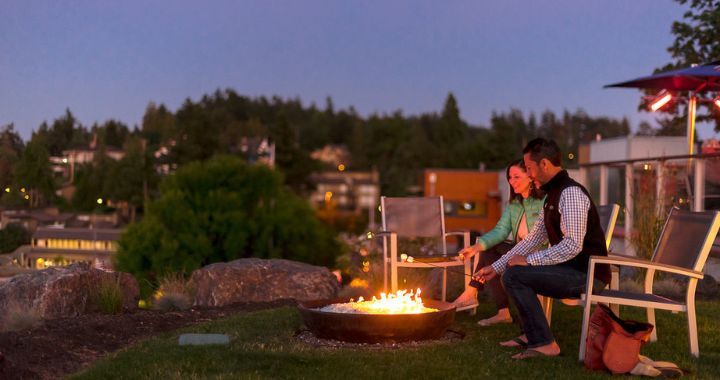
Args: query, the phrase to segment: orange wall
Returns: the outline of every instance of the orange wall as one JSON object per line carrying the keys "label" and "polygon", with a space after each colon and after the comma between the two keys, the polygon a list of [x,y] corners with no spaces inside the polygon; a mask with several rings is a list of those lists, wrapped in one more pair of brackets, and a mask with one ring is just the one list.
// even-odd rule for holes
{"label": "orange wall", "polygon": [[[473,170],[426,169],[424,175],[424,196],[443,196],[446,201],[471,201],[479,205],[486,205],[486,215],[480,217],[474,216],[446,216],[446,231],[471,230],[486,232],[493,228],[499,219],[501,211],[500,202],[500,197],[498,193],[498,172],[484,172]],[[431,174],[435,175],[436,179],[434,186],[430,181]]]}

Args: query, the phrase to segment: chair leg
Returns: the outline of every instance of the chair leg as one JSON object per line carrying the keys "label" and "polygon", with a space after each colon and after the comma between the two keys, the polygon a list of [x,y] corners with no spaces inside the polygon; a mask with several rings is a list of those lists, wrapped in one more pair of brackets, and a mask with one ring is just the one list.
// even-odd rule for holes
{"label": "chair leg", "polygon": [[447,282],[447,268],[443,268],[442,279],[442,293],[441,300],[444,302],[446,302]]}
{"label": "chair leg", "polygon": [[584,309],[583,314],[583,320],[581,328],[580,342],[579,347],[579,361],[584,361],[584,359],[586,348],[586,342],[589,325],[590,312],[592,307],[592,304],[588,296],[585,301]]}
{"label": "chair leg", "polygon": [[699,357],[699,349],[697,333],[697,324],[695,311],[695,307],[688,305],[687,315],[688,321],[688,333],[689,337],[690,351],[691,355],[695,357]]}
{"label": "chair leg", "polygon": [[646,312],[647,314],[647,319],[648,323],[652,324],[654,327],[651,333],[650,339],[651,343],[657,341],[657,332],[658,328],[655,321],[655,313],[654,308],[647,308]]}
{"label": "chair leg", "polygon": [[[619,270],[612,270],[611,274],[611,278],[610,289],[615,291],[619,290],[619,285],[620,281],[619,276]],[[620,305],[618,304],[611,304],[609,305],[611,309],[616,316],[620,317]]]}
{"label": "chair leg", "polygon": [[543,310],[549,326],[551,325],[552,313],[553,302],[553,298],[539,295],[538,296],[540,303]]}

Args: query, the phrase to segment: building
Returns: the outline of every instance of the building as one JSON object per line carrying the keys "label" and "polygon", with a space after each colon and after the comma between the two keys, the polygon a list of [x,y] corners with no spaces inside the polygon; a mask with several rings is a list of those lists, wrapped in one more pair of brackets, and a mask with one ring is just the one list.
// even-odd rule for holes
{"label": "building", "polygon": [[64,227],[75,218],[75,214],[67,213],[60,213],[58,209],[53,207],[42,209],[34,209],[30,210],[24,209],[11,209],[0,211],[0,229],[4,229],[8,224],[18,224],[25,228],[28,232],[33,233],[38,227]]}
{"label": "building", "polygon": [[31,244],[19,247],[13,254],[14,259],[20,266],[28,268],[41,269],[51,266],[63,266],[78,262],[87,262],[93,265],[105,268],[112,268],[112,258],[117,251],[117,242],[123,230],[117,229],[60,228],[50,228],[40,227],[33,234]]}
{"label": "building", "polygon": [[379,204],[380,190],[379,176],[378,171],[364,172],[328,171],[326,172],[316,173],[311,176],[311,180],[316,186],[316,190],[311,193],[310,197],[312,205],[316,208],[326,207],[332,204],[334,208],[356,212],[370,209],[374,210]]}
{"label": "building", "polygon": [[500,218],[502,197],[499,184],[507,184],[504,171],[500,172],[491,172],[472,170],[435,169],[426,169],[424,173],[424,196],[443,196],[444,200],[445,223],[447,231],[458,231],[467,230],[479,233],[484,233],[492,229]]}

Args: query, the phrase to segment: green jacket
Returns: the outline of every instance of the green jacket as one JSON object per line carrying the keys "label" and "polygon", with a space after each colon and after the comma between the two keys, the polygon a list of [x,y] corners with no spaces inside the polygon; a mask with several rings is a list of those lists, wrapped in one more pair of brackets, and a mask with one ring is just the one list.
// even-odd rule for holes
{"label": "green jacket", "polygon": [[519,225],[523,212],[525,212],[528,232],[532,229],[544,204],[544,197],[540,199],[529,197],[521,201],[512,200],[505,209],[501,217],[495,227],[491,230],[477,239],[477,244],[482,244],[484,250],[490,248],[507,239],[509,235],[512,240],[515,241]]}

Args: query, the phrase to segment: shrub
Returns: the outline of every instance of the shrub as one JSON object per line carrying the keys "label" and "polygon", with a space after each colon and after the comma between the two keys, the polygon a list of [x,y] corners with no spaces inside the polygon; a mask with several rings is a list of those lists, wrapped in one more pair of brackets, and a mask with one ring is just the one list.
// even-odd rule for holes
{"label": "shrub", "polygon": [[42,320],[39,312],[34,308],[29,306],[21,305],[15,302],[11,302],[7,306],[0,322],[0,331],[18,331],[33,328],[39,326]]}
{"label": "shrub", "polygon": [[119,284],[119,276],[118,281],[110,280],[106,280],[102,281],[96,290],[92,301],[99,311],[108,314],[117,314],[122,310],[123,304],[123,294],[122,289]]}
{"label": "shrub", "polygon": [[292,259],[317,265],[332,266],[341,248],[332,232],[317,219],[307,201],[290,192],[283,184],[281,173],[263,165],[247,165],[236,157],[220,156],[204,162],[194,162],[181,167],[174,175],[166,177],[162,184],[160,197],[150,204],[143,220],[130,225],[119,241],[117,268],[135,275],[141,283],[143,279],[154,281],[168,273],[188,274],[193,270],[215,262],[224,262],[248,257]]}
{"label": "shrub", "polygon": [[194,289],[191,283],[188,281],[179,273],[165,275],[161,280],[157,291],[154,298],[153,308],[159,310],[167,311],[176,310],[185,310],[191,307],[194,294]]}

